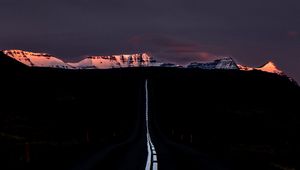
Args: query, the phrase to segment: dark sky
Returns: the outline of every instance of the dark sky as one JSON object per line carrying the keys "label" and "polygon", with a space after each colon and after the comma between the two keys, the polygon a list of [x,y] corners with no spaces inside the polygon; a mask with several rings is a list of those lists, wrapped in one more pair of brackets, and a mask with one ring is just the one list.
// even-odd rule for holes
{"label": "dark sky", "polygon": [[196,60],[209,60],[215,58],[214,56],[232,56],[240,63],[252,66],[259,66],[270,60],[274,61],[277,65],[289,75],[300,81],[300,0],[294,0],[25,0],[0,0],[0,19],[1,23],[0,44],[0,49],[20,49],[41,52],[47,52],[60,57],[67,61],[75,61],[82,59],[85,55],[142,52],[150,52],[160,60],[178,62],[182,64]]}

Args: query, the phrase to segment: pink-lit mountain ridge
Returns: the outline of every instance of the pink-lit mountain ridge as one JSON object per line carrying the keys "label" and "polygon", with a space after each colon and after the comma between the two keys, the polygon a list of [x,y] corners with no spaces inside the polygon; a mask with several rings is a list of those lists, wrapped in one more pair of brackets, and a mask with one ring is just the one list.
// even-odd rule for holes
{"label": "pink-lit mountain ridge", "polygon": [[30,67],[45,67],[65,69],[107,69],[116,68],[139,67],[173,67],[188,68],[211,69],[222,69],[235,70],[250,71],[255,70],[272,73],[280,75],[284,75],[283,71],[277,68],[277,67],[273,62],[269,62],[262,66],[257,68],[253,67],[244,66],[236,63],[232,58],[228,57],[221,58],[213,61],[207,62],[195,62],[191,63],[186,66],[182,66],[170,63],[166,63],[156,62],[151,55],[146,53],[130,54],[125,54],[105,56],[90,56],[78,62],[74,63],[67,63],[60,59],[56,57],[49,54],[43,53],[39,53],[31,52],[20,50],[3,50],[2,53],[9,57],[14,59]]}

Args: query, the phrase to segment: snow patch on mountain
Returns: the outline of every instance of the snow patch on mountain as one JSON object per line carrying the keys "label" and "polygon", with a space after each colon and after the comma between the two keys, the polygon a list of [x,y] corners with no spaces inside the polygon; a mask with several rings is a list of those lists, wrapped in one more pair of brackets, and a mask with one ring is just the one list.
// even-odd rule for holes
{"label": "snow patch on mountain", "polygon": [[254,68],[246,66],[239,64],[238,63],[239,70],[245,71],[249,71],[254,70]]}
{"label": "snow patch on mountain", "polygon": [[33,67],[46,67],[59,68],[70,69],[73,68],[61,60],[51,55],[44,53],[37,53],[20,50],[4,50],[3,53],[8,56],[28,66]]}

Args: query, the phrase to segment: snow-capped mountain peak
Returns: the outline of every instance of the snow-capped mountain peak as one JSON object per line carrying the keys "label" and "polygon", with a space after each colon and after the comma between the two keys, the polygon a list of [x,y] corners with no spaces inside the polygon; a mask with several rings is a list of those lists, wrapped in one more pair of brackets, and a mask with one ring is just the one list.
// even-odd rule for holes
{"label": "snow-capped mountain peak", "polygon": [[260,67],[254,68],[256,67],[250,67],[242,65],[239,64],[238,66],[240,70],[245,71],[259,70],[265,72],[273,73],[281,75],[285,74],[283,73],[284,72],[279,69],[278,68],[274,63],[275,62],[270,61],[268,62],[262,66]]}
{"label": "snow-capped mountain peak", "polygon": [[283,74],[283,71],[279,70],[275,64],[271,61],[268,62],[262,66],[258,68],[255,69],[263,71],[267,72],[279,74]]}
{"label": "snow-capped mountain peak", "polygon": [[210,69],[230,69],[228,70],[235,69],[239,69],[237,65],[234,60],[230,57],[225,57],[209,62],[194,62],[188,65],[187,67],[189,68],[193,68]]}
{"label": "snow-capped mountain peak", "polygon": [[217,62],[216,69],[238,69],[238,67],[234,60],[232,59],[234,58],[228,57],[224,57],[224,58],[216,60],[214,61]]}
{"label": "snow-capped mountain peak", "polygon": [[3,53],[8,56],[28,66],[33,67],[43,67],[62,68],[69,69],[72,67],[65,63],[61,60],[53,56],[46,53],[37,53],[20,50],[4,50]]}
{"label": "snow-capped mountain peak", "polygon": [[159,66],[160,64],[161,63],[156,63],[150,55],[146,53],[140,53],[136,54],[123,54],[119,55],[103,56],[91,56],[78,62],[79,63],[67,63],[70,65],[76,68],[83,69],[106,69],[113,68],[134,67],[142,67],[155,66]]}

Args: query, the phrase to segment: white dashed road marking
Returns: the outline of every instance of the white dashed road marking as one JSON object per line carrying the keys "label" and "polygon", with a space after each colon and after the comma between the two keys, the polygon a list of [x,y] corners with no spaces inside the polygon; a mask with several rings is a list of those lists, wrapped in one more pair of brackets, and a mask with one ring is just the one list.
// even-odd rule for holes
{"label": "white dashed road marking", "polygon": [[146,80],[145,83],[145,97],[146,107],[145,111],[146,117],[146,124],[147,142],[147,150],[148,152],[147,161],[146,165],[145,170],[157,170],[158,168],[157,156],[156,152],[155,147],[152,142],[151,139],[150,132],[149,134],[148,117],[148,80]]}

